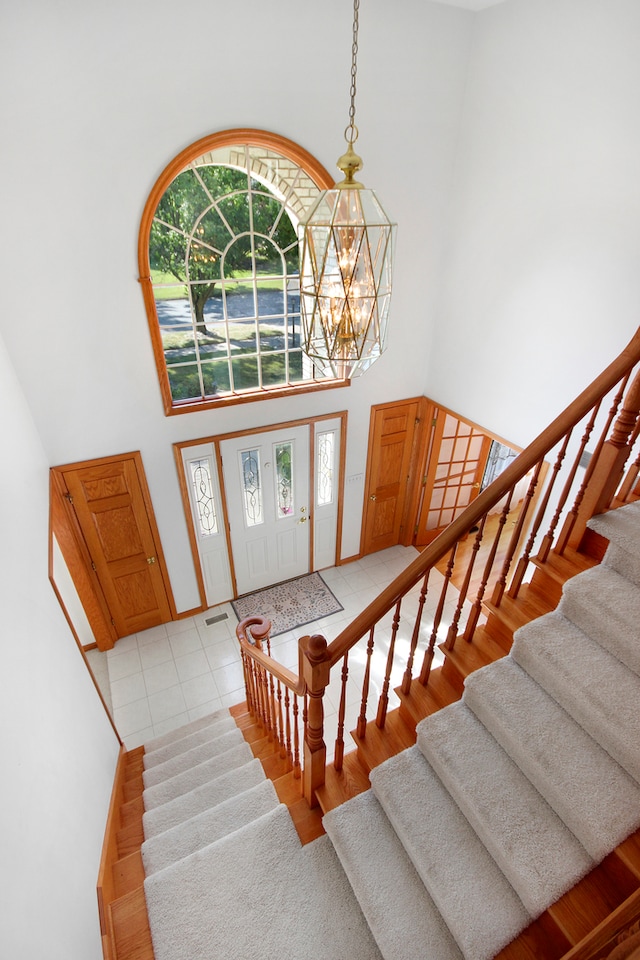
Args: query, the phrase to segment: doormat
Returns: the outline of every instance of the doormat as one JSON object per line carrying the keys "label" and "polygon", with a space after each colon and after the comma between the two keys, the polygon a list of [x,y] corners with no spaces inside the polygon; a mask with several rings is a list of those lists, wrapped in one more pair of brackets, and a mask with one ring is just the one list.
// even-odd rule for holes
{"label": "doormat", "polygon": [[320,574],[316,572],[248,594],[231,602],[239,621],[249,616],[260,615],[272,622],[271,638],[340,611],[344,609],[322,578]]}

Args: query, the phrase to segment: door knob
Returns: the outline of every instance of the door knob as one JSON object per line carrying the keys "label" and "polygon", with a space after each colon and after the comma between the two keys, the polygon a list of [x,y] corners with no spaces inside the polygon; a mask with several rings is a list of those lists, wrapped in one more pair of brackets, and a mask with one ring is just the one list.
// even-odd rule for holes
{"label": "door knob", "polygon": [[375,494],[371,494],[369,498],[371,501],[375,501],[377,500],[377,496]]}
{"label": "door knob", "polygon": [[156,560],[157,559],[153,556],[149,557],[147,557],[147,563],[150,565],[155,564]]}
{"label": "door knob", "polygon": [[298,520],[299,525],[300,524],[305,523],[307,519],[307,518],[305,515]]}

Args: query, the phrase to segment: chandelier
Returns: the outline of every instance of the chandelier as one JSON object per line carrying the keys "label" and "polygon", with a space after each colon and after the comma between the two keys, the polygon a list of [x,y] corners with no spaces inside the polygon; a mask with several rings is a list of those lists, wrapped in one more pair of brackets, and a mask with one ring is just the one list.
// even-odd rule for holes
{"label": "chandelier", "polygon": [[324,375],[347,379],[360,375],[381,355],[386,345],[392,281],[392,267],[396,225],[391,223],[373,191],[354,179],[363,164],[353,147],[358,135],[355,119],[359,0],[354,0],[354,10],[349,122],[345,132],[347,151],[336,161],[345,178],[331,189],[321,193],[300,227],[301,252],[300,281],[303,351]]}

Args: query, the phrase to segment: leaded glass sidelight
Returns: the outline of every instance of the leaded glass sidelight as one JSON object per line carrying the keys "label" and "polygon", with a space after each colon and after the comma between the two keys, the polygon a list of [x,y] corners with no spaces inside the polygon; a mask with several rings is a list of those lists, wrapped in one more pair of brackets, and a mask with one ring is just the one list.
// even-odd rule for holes
{"label": "leaded glass sidelight", "polygon": [[189,468],[194,494],[194,499],[197,515],[199,536],[204,537],[212,536],[218,533],[218,524],[213,493],[213,488],[209,460],[205,458],[189,461]]}
{"label": "leaded glass sidelight", "polygon": [[293,443],[289,441],[275,446],[276,474],[276,492],[277,518],[290,517],[294,511],[293,468]]}
{"label": "leaded glass sidelight", "polygon": [[317,437],[317,462],[316,466],[317,486],[317,506],[323,506],[332,503],[334,498],[335,450],[335,431],[320,432]]}
{"label": "leaded glass sidelight", "polygon": [[243,491],[243,498],[245,518],[245,522],[248,527],[255,526],[264,522],[261,477],[260,450],[249,450],[241,453],[241,464]]}

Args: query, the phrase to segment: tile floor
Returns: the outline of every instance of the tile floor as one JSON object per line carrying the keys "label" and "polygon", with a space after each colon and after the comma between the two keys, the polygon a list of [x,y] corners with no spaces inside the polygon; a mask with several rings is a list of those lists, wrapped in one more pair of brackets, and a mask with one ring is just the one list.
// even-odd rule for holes
{"label": "tile floor", "polygon": [[[190,618],[173,622],[122,639],[105,655],[115,724],[128,750],[200,716],[225,706],[231,706],[245,700],[243,675],[235,629],[237,619],[230,602]],[[416,549],[397,546],[343,566],[322,571],[322,576],[344,609],[333,615],[272,639],[272,655],[287,667],[297,670],[297,637],[316,632],[324,633],[329,643],[417,555]],[[360,644],[350,655],[345,737],[354,726],[360,709],[361,691],[359,683],[364,672],[364,644]],[[396,644],[400,660],[392,676],[392,685],[399,682],[413,626],[412,614],[417,608],[419,588],[415,588],[403,602],[403,613]],[[372,664],[372,691],[381,689],[392,619],[390,614],[376,632],[376,649]],[[330,754],[335,736],[340,692],[340,671],[336,671],[327,693],[325,738]],[[430,592],[423,620],[422,633],[427,638],[431,630],[430,603],[435,607],[439,593],[433,586],[433,573]],[[206,626],[205,619],[227,612],[228,619]],[[456,604],[451,598],[447,608],[450,616]],[[395,704],[393,693],[390,708]]]}

